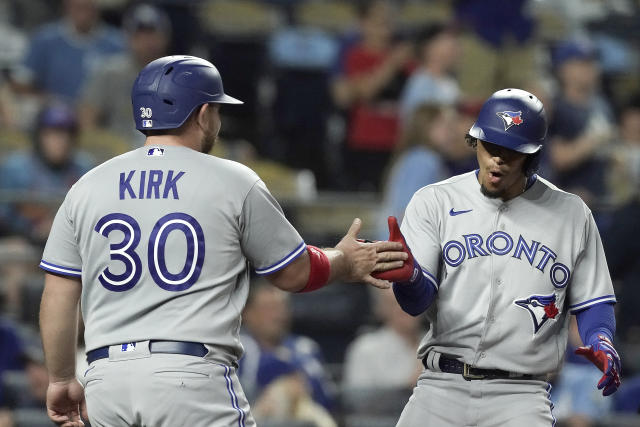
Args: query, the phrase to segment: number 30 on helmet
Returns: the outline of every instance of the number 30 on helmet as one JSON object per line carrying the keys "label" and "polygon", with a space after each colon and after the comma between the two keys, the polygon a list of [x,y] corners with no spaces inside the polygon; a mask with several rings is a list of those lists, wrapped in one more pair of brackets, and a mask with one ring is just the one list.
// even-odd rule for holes
{"label": "number 30 on helmet", "polygon": [[174,129],[180,127],[197,107],[206,103],[239,104],[243,102],[224,93],[222,79],[216,67],[208,61],[197,57],[180,55],[163,57],[151,62],[140,72],[133,85],[131,94],[134,120],[137,129],[143,132],[149,130]]}

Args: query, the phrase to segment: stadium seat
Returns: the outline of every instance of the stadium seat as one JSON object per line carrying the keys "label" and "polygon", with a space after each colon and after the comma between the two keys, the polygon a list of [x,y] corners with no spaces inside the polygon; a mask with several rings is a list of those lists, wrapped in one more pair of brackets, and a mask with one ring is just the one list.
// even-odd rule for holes
{"label": "stadium seat", "polygon": [[348,2],[334,0],[310,0],[299,3],[294,12],[294,20],[295,24],[305,27],[313,27],[336,33],[343,33],[354,28],[357,23],[357,17],[353,5]]}

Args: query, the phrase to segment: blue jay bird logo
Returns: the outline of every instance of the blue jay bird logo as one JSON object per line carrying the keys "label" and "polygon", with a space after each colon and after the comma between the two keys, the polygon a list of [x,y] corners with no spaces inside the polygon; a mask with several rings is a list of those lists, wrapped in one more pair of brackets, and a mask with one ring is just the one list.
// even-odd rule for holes
{"label": "blue jay bird logo", "polygon": [[505,131],[515,125],[518,126],[524,122],[522,118],[522,111],[505,111],[503,112],[497,112],[496,115],[502,119],[505,127]]}
{"label": "blue jay bird logo", "polygon": [[555,293],[550,295],[533,295],[525,299],[515,300],[514,304],[528,311],[532,317],[534,328],[534,334],[538,332],[543,325],[549,318],[554,319],[560,313],[556,305],[556,297]]}

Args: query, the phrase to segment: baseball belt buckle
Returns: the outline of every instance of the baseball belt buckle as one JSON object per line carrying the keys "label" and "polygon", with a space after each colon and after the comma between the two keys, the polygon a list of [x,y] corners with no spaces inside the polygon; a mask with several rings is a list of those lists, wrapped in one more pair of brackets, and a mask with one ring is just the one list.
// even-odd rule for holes
{"label": "baseball belt buckle", "polygon": [[464,363],[463,366],[463,371],[462,375],[464,379],[468,381],[475,380],[479,380],[483,379],[487,376],[485,375],[470,374],[470,370],[472,367],[471,365]]}

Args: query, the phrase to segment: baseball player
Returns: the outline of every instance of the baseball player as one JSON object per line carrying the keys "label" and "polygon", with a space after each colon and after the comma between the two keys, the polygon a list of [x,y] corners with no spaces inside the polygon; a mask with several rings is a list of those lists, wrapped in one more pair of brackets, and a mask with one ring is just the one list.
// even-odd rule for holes
{"label": "baseball player", "polygon": [[615,328],[613,305],[616,301],[601,241],[591,212],[579,197],[561,190],[535,173],[547,129],[546,117],[542,103],[532,94],[519,89],[504,89],[493,94],[484,104],[475,123],[468,132],[467,142],[477,150],[478,169],[420,189],[408,204],[400,231],[393,217],[389,218],[390,240],[406,242],[412,256],[401,269],[375,275],[394,281],[393,289],[398,302],[408,314],[418,315],[426,311],[429,327],[417,352],[425,368],[398,422],[397,427],[438,426],[550,426],[555,424],[546,376],[560,368],[567,343],[569,314],[575,314],[584,346],[575,350],[599,367],[604,373],[597,386],[605,396],[615,392],[620,383],[620,359],[612,344]]}
{"label": "baseball player", "polygon": [[[47,272],[41,307],[41,328],[50,380],[47,398],[48,416],[60,426],[80,426],[85,399],[92,426],[169,426],[246,427],[256,425],[236,375],[237,361],[243,351],[239,341],[240,315],[248,293],[250,267],[280,289],[292,292],[314,291],[332,281],[363,282],[382,288],[391,284],[371,276],[371,272],[400,267],[407,256],[398,242],[365,243],[355,239],[361,224],[356,218],[346,236],[333,249],[319,249],[304,243],[258,176],[243,165],[207,155],[220,129],[219,105],[242,102],[225,94],[219,72],[210,62],[191,56],[169,56],[151,62],[139,73],[131,92],[136,128],[147,135],[145,146],[112,159],[87,173],[68,193],[55,218],[40,265]],[[85,340],[89,367],[82,379],[84,390],[75,378],[75,350],[79,300],[85,325]]]}

